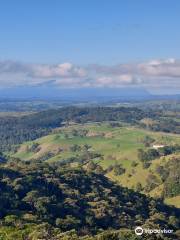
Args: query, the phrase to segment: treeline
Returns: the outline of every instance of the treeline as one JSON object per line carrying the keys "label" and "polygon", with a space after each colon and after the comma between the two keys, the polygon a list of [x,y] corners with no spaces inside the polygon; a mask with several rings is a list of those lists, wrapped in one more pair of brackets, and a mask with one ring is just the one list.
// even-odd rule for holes
{"label": "treeline", "polygon": [[51,112],[44,111],[46,112],[42,112],[25,116],[17,117],[1,117],[0,120],[0,151],[4,151],[9,150],[11,149],[12,145],[18,144],[24,142],[24,141],[33,140],[49,133],[52,129],[61,125],[61,118],[58,116],[51,115]]}
{"label": "treeline", "polygon": [[13,145],[19,144],[25,141],[32,140],[48,134],[53,129],[61,126],[70,122],[80,123],[95,122],[99,122],[110,121],[113,127],[113,122],[123,121],[127,123],[134,124],[147,129],[147,125],[140,120],[145,119],[153,119],[153,123],[148,125],[148,129],[155,131],[161,131],[179,133],[180,126],[179,122],[173,120],[163,119],[157,111],[143,110],[139,109],[136,107],[65,107],[55,110],[49,110],[31,114],[25,116],[13,117],[0,117],[0,151],[4,151],[11,150]]}
{"label": "treeline", "polygon": [[136,189],[137,191],[141,191],[143,190],[147,193],[148,193],[154,189],[161,185],[162,189],[161,196],[163,199],[171,197],[175,197],[180,195],[180,180],[179,175],[180,163],[180,159],[177,157],[172,157],[172,158],[168,160],[168,162],[163,163],[156,165],[156,167],[155,172],[151,172],[147,175],[146,182],[146,187],[145,185],[144,189],[140,183],[137,184]]}
{"label": "treeline", "polygon": [[55,110],[50,110],[19,117],[0,117],[0,151],[11,150],[12,145],[19,144],[25,141],[32,140],[48,134],[53,128],[59,127],[63,124],[68,122],[73,121],[77,123],[85,123],[89,121],[95,122],[110,121],[123,121],[131,123],[134,123],[148,115],[141,110],[134,108],[129,108],[121,107],[117,108],[109,107],[86,107],[82,108],[72,107],[68,107]]}
{"label": "treeline", "polygon": [[[155,119],[156,121],[155,120],[152,124],[148,124],[148,126],[144,123],[141,122],[139,125],[144,128],[148,128],[148,130],[156,131],[160,131],[169,133],[173,133],[180,134],[180,122],[178,121],[176,121],[172,118],[169,119],[169,115],[168,117],[164,116],[164,118],[160,117],[157,115]],[[163,116],[163,111],[162,114]]]}
{"label": "treeline", "polygon": [[[103,235],[99,239],[118,239],[121,233],[111,232],[120,229],[124,229],[124,236],[120,239],[136,239],[132,232],[137,225],[149,227],[173,229],[175,233],[166,239],[177,239],[176,231],[178,230],[179,222],[180,210],[175,208],[164,205],[161,200],[154,200],[132,190],[119,186],[107,179],[104,175],[96,174],[92,171],[86,171],[81,168],[74,169],[39,163],[22,162],[14,159],[0,167],[0,232],[3,237],[3,229],[9,229],[8,232],[21,230],[21,238],[16,233],[16,239],[50,239],[54,236],[52,239],[77,239],[81,236],[87,236],[83,239],[97,239],[89,236],[99,234]],[[32,238],[33,234],[36,234],[36,238]],[[68,236],[68,230],[70,235]],[[70,238],[74,235],[74,238]]]}
{"label": "treeline", "polygon": [[160,157],[169,155],[175,153],[180,152],[180,145],[173,145],[171,146],[165,146],[158,149],[149,148],[148,150],[138,149],[138,157],[139,159],[142,163],[144,168],[148,168],[150,165],[152,160],[153,160]]}
{"label": "treeline", "polygon": [[173,157],[172,159],[167,162],[164,166],[162,165],[158,165],[156,169],[156,172],[160,175],[161,179],[164,184],[164,186],[163,193],[164,197],[174,197],[180,195],[180,178],[179,174],[180,168],[180,158],[176,157]]}

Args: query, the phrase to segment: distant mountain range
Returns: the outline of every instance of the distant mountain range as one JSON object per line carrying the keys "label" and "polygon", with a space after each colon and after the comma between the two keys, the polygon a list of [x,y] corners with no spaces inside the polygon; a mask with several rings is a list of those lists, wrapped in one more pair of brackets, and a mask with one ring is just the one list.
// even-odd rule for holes
{"label": "distant mountain range", "polygon": [[165,96],[159,95],[152,95],[146,90],[142,88],[133,87],[125,88],[60,88],[50,83],[49,84],[33,86],[25,86],[8,88],[0,89],[0,99],[31,99],[40,100],[38,99],[45,100],[52,100],[73,101],[77,102],[82,101],[121,101],[132,101],[136,100],[139,101],[143,100],[160,99],[180,99],[180,95],[169,95]]}

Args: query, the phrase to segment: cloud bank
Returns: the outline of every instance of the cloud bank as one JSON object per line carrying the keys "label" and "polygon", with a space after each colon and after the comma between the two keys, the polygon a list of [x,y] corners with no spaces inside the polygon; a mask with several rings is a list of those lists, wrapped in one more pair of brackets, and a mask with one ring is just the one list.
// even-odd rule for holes
{"label": "cloud bank", "polygon": [[180,61],[176,59],[171,58],[167,59],[156,59],[146,62],[122,64],[110,66],[93,64],[86,66],[79,66],[71,63],[49,64],[32,64],[14,61],[0,61],[0,88],[6,87],[42,84],[50,80],[54,80],[53,83],[58,87],[66,87],[64,88],[73,87],[112,87],[135,86],[140,86],[152,91],[157,89],[176,90],[176,92],[180,91]]}

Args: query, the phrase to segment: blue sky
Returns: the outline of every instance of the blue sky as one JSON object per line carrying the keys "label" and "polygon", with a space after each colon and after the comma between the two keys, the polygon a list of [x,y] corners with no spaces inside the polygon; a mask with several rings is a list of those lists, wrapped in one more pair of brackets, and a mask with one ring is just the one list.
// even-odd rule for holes
{"label": "blue sky", "polygon": [[[87,66],[94,64],[100,66],[113,67],[119,64],[132,64],[136,63],[146,64],[154,60],[161,60],[160,64],[167,64],[167,59],[174,59],[173,64],[170,60],[171,68],[179,64],[180,54],[179,48],[180,38],[179,24],[180,24],[180,0],[153,0],[149,1],[141,0],[56,0],[33,0],[29,1],[19,0],[0,0],[0,66],[8,61],[22,65],[37,64],[57,65],[67,63],[84,68],[87,72]],[[8,72],[0,69],[0,80],[1,85],[8,81]],[[86,76],[88,79],[96,76],[106,78],[105,73],[96,72],[91,68],[91,72]],[[168,87],[167,81],[172,78],[172,71],[171,74],[167,74],[164,89]],[[131,70],[129,74],[133,74],[142,78],[142,73],[138,73]],[[34,83],[38,79],[42,81],[43,75],[39,77],[34,73]],[[22,72],[18,71],[19,75],[15,76],[15,80],[22,77]],[[173,77],[173,85],[177,80],[177,76]],[[52,74],[49,78],[54,77],[59,74]],[[160,75],[158,70],[158,76],[164,77],[164,73]],[[33,78],[32,74],[28,72],[25,76],[29,75]],[[128,72],[123,70],[122,74],[128,74]],[[9,79],[12,73],[12,66],[9,75]],[[132,80],[134,83],[139,81]],[[5,82],[1,81],[2,77]],[[70,77],[73,78],[73,73]],[[162,86],[158,85],[159,89]]]}
{"label": "blue sky", "polygon": [[179,49],[180,35],[179,27],[180,21],[180,0],[153,0],[149,1],[141,0],[121,0],[84,0],[33,0],[29,1],[19,0],[1,0],[0,28],[1,34],[0,47],[1,59],[14,59],[32,62],[45,62],[52,63],[67,61],[79,64],[87,63],[112,64],[123,62],[145,60],[155,58],[167,58],[172,57],[179,58],[180,53]]}

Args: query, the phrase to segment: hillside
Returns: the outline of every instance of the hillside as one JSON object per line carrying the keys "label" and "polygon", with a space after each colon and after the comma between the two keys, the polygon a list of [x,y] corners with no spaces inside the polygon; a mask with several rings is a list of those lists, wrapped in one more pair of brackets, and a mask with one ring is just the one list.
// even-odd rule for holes
{"label": "hillside", "polygon": [[[111,179],[116,181],[124,186],[144,193],[156,197],[162,197],[166,181],[162,175],[161,177],[162,172],[167,173],[163,168],[169,169],[170,173],[172,168],[171,165],[178,169],[177,164],[179,164],[179,151],[167,154],[162,153],[162,156],[158,156],[147,162],[142,162],[143,159],[139,159],[138,153],[139,149],[146,151],[151,150],[153,145],[160,144],[173,146],[179,144],[180,144],[180,137],[176,134],[162,133],[149,131],[135,127],[119,122],[108,122],[103,123],[73,124],[69,126],[55,129],[53,133],[33,141],[28,142],[16,147],[15,152],[11,152],[10,156],[24,160],[55,162],[59,164],[68,163],[72,166],[77,166],[77,164],[82,164],[86,170],[87,167],[101,172]],[[175,201],[174,197],[179,195],[179,191],[178,189],[174,195],[169,193],[165,195],[165,199],[168,198],[168,202],[178,206],[178,201]],[[165,178],[169,176],[167,174]]]}
{"label": "hillside", "polygon": [[141,109],[136,107],[132,105],[127,107],[122,106],[104,107],[106,106],[86,107],[66,107],[58,109],[52,109],[35,113],[29,112],[25,112],[23,116],[23,114],[17,114],[13,113],[12,116],[5,114],[0,116],[0,151],[10,151],[13,145],[23,143],[24,141],[35,140],[35,139],[46,135],[52,131],[52,129],[66,125],[70,122],[80,123],[97,122],[103,122],[110,121],[114,122],[119,121],[133,125],[138,125],[139,127],[153,131],[160,131],[172,133],[180,133],[180,126],[179,121],[178,114],[175,110],[171,110],[171,112],[161,110],[149,109]]}
{"label": "hillside", "polygon": [[23,116],[19,115],[15,116],[10,116],[0,117],[0,151],[5,151],[11,149],[12,145],[22,143],[29,140],[33,140],[42,136],[46,135],[51,132],[51,130],[71,121],[79,123],[83,123],[91,121],[95,122],[110,121],[115,121],[120,120],[133,123],[145,117],[149,117],[149,114],[139,109],[132,107],[127,108],[123,107],[113,108],[115,107],[80,107],[82,108],[74,107],[67,107],[54,110],[53,109],[30,114]]}
{"label": "hillside", "polygon": [[[15,238],[19,240],[26,239],[78,239],[74,237],[65,237],[68,231],[75,229],[74,236],[92,235],[99,234],[103,231],[108,230],[106,237],[96,238],[99,239],[118,239],[119,233],[115,233],[110,236],[110,232],[117,230],[122,230],[126,232],[130,239],[136,239],[133,232],[137,225],[156,228],[165,228],[174,230],[174,234],[171,234],[168,239],[178,239],[175,233],[178,229],[179,223],[180,210],[165,205],[159,200],[156,201],[141,194],[115,184],[102,175],[94,173],[91,171],[86,171],[81,168],[57,167],[51,165],[39,163],[23,163],[15,160],[0,167],[0,189],[1,193],[0,210],[1,215],[0,234],[3,238],[11,240]],[[147,239],[155,239],[157,238],[149,236]],[[147,238],[144,234],[143,240]],[[63,237],[63,232],[66,232]]]}
{"label": "hillside", "polygon": [[[35,113],[27,111],[20,114],[16,112],[2,112],[0,118],[0,191],[1,195],[0,208],[0,240],[35,240],[39,239],[44,240],[120,240],[131,240],[144,239],[153,240],[178,239],[178,229],[180,186],[179,178],[180,160],[179,109],[173,104],[156,105],[147,102],[147,108],[138,105],[99,107],[67,107],[54,110],[49,110]],[[144,234],[142,238],[136,237],[133,230],[137,226],[143,226],[143,228],[173,229],[174,233],[169,236]]]}

